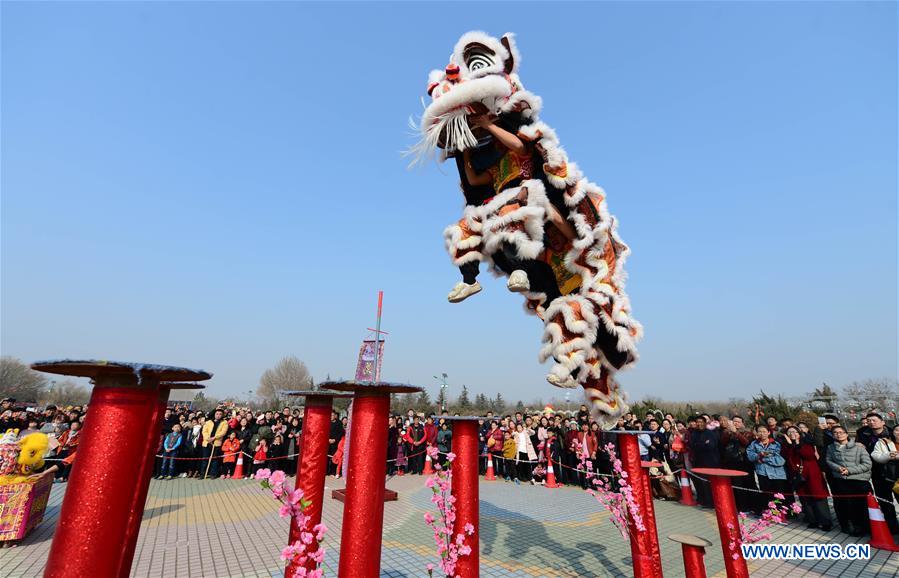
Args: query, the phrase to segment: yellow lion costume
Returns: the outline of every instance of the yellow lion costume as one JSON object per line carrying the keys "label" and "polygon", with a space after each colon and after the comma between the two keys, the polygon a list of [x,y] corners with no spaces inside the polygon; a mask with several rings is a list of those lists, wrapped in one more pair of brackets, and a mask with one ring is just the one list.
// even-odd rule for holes
{"label": "yellow lion costume", "polygon": [[16,439],[17,430],[9,430],[0,439],[0,485],[20,483],[39,471],[45,464],[44,457],[49,448],[49,439],[47,435],[42,433],[36,433],[30,434],[19,440]]}

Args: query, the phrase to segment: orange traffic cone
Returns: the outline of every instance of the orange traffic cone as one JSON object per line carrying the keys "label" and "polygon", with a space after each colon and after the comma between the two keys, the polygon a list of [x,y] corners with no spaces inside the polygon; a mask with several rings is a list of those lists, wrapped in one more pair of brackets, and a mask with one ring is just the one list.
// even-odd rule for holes
{"label": "orange traffic cone", "polygon": [[430,456],[426,452],[424,466],[423,475],[432,475],[434,472],[432,465],[432,460]]}
{"label": "orange traffic cone", "polygon": [[494,481],[496,480],[493,461],[491,453],[487,453],[487,467],[485,477],[485,481]]}
{"label": "orange traffic cone", "polygon": [[685,468],[681,470],[680,483],[681,495],[680,504],[687,506],[696,506],[697,502],[694,498],[688,474]]}
{"label": "orange traffic cone", "polygon": [[870,546],[888,551],[899,552],[899,548],[893,539],[883,514],[874,496],[869,493],[867,497],[867,502],[871,533]]}
{"label": "orange traffic cone", "polygon": [[556,482],[555,473],[554,475],[553,463],[551,457],[547,454],[547,464],[546,477],[545,488],[557,488],[562,486]]}
{"label": "orange traffic cone", "polygon": [[240,452],[237,457],[235,470],[232,478],[242,479],[244,477],[243,454],[244,453]]}

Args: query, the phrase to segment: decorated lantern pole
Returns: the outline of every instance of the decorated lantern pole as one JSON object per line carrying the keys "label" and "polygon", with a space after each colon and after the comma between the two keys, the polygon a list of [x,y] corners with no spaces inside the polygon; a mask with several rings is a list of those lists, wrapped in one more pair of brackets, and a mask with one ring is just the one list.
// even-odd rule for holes
{"label": "decorated lantern pole", "polygon": [[[711,483],[711,489],[724,558],[726,574],[728,578],[749,578],[748,567],[741,551],[741,538],[740,525],[731,481],[732,477],[746,476],[746,472],[736,470],[716,468],[694,468],[692,473],[709,479]],[[736,547],[732,551],[729,546],[731,542],[735,543]]]}
{"label": "decorated lantern pole", "polygon": [[[303,422],[303,432],[300,442],[297,446],[298,458],[295,482],[295,489],[302,490],[304,497],[312,503],[304,511],[307,517],[306,528],[299,528],[295,519],[291,519],[288,544],[293,544],[299,539],[302,531],[311,532],[313,527],[321,522],[327,471],[330,427],[333,399],[337,397],[353,397],[349,394],[320,391],[293,391],[283,392],[287,396],[301,396],[306,398]],[[285,570],[285,578],[295,576],[297,564],[289,563]],[[318,564],[309,556],[306,563],[306,570],[314,570]],[[318,547],[318,541],[313,541],[307,548],[307,553],[313,553]]]}
{"label": "decorated lantern pole", "polygon": [[648,515],[646,505],[646,485],[644,481],[645,473],[641,466],[638,441],[636,436],[644,432],[624,430],[616,430],[610,433],[618,434],[618,438],[621,455],[622,468],[628,475],[628,481],[632,489],[635,501],[640,508],[640,514],[643,520],[646,531],[640,531],[632,517],[629,521],[629,531],[634,572],[635,578],[655,578],[657,571],[660,578],[661,561],[654,559],[653,551],[658,552],[658,545],[653,548],[649,530]]}
{"label": "decorated lantern pole", "polygon": [[385,487],[388,420],[391,393],[420,393],[422,388],[398,384],[345,381],[321,383],[322,388],[353,392],[353,424],[350,434],[349,468],[346,480],[346,493],[342,527],[338,576],[344,578],[377,578],[380,574],[380,563]]}
{"label": "decorated lantern pole", "polygon": [[[453,426],[452,450],[456,457],[451,465],[452,473],[452,482],[451,493],[455,500],[455,519],[452,539],[454,543],[458,534],[464,537],[464,544],[471,548],[471,552],[465,556],[459,556],[455,573],[462,578],[476,578],[480,576],[479,563],[479,504],[478,451],[479,444],[478,435],[478,420],[484,418],[473,416],[440,416],[445,420],[455,422]],[[465,528],[468,523],[475,529],[471,535],[465,534]]]}
{"label": "decorated lantern pole", "polygon": [[682,544],[682,549],[686,578],[707,578],[704,562],[705,548],[713,544],[709,541],[696,536],[681,534],[668,535],[669,540]]}
{"label": "decorated lantern pole", "polygon": [[[44,575],[48,578],[75,576],[102,576],[125,578],[129,575],[152,468],[152,461],[161,431],[161,408],[167,400],[170,388],[161,386],[159,382],[207,380],[211,373],[175,367],[89,360],[63,360],[34,363],[32,369],[49,373],[91,378],[94,384],[76,458],[73,464]],[[147,432],[137,436],[122,436],[120,429],[124,422],[132,432]]]}

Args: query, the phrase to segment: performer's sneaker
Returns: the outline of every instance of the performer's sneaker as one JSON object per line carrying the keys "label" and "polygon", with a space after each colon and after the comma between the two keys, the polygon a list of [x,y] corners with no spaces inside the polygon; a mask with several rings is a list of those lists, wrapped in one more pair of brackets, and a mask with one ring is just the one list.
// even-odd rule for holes
{"label": "performer's sneaker", "polygon": [[562,378],[554,374],[548,374],[546,377],[547,382],[557,387],[568,389],[578,388],[578,383],[570,376]]}
{"label": "performer's sneaker", "polygon": [[452,303],[458,303],[475,294],[480,292],[483,289],[477,280],[472,284],[468,284],[463,281],[458,283],[448,295],[448,301]]}
{"label": "performer's sneaker", "polygon": [[510,274],[507,284],[508,289],[512,292],[526,292],[530,290],[530,284],[526,273],[522,270],[515,270]]}

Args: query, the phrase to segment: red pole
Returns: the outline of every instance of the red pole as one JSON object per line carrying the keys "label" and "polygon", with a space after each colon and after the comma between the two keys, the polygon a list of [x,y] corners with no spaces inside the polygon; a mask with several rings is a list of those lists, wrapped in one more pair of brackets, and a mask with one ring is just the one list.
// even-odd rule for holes
{"label": "red pole", "polygon": [[[457,456],[452,465],[452,494],[455,498],[456,517],[452,539],[455,543],[456,535],[463,534],[464,544],[471,547],[471,553],[466,556],[459,556],[455,575],[464,578],[479,578],[479,497],[478,474],[478,435],[477,418],[471,419],[456,419],[453,426],[452,449]],[[470,523],[474,528],[474,534],[468,535],[464,532],[465,525]]]}
{"label": "red pole", "polygon": [[350,467],[348,471],[342,529],[339,568],[338,576],[342,578],[378,578],[380,571],[381,541],[382,537],[387,444],[387,420],[390,402],[389,393],[381,391],[366,392],[359,390],[354,397],[349,456]]}
{"label": "red pole", "polygon": [[[303,423],[303,433],[297,450],[299,454],[298,458],[295,482],[295,489],[302,489],[305,498],[312,502],[305,511],[307,518],[306,527],[301,529],[293,518],[291,520],[288,544],[292,544],[299,540],[301,531],[311,532],[313,527],[321,522],[327,470],[330,423],[332,407],[332,395],[309,395],[306,399]],[[298,565],[291,563],[285,569],[285,578],[291,578],[295,573]],[[307,570],[314,570],[318,564],[309,557],[305,565]],[[318,547],[317,540],[308,546],[308,553],[314,552]]]}
{"label": "red pole", "polygon": [[643,495],[643,503],[641,511],[643,514],[643,519],[646,530],[646,538],[648,541],[653,561],[655,575],[661,578],[663,575],[663,570],[661,562],[661,556],[656,523],[651,485],[648,469],[642,468],[655,467],[661,467],[661,463],[651,462],[644,462],[640,465],[643,470],[643,484],[644,488]]}
{"label": "red pole", "polygon": [[[724,559],[726,574],[728,578],[749,578],[749,573],[747,565],[741,551],[740,526],[730,477],[747,475],[743,471],[713,468],[694,468],[693,472],[710,480],[712,494]],[[729,545],[732,541],[736,543],[735,551],[730,549]],[[737,553],[736,559],[732,556]]]}
{"label": "red pole", "polygon": [[122,548],[119,577],[129,577],[132,562],[138,539],[141,521],[150,483],[154,471],[156,451],[159,447],[161,436],[162,422],[170,392],[170,388],[163,386],[158,389],[156,407],[153,415],[150,419],[152,426],[147,431],[147,439],[143,454],[145,458],[142,466],[137,475],[137,484],[134,490],[134,499]]}
{"label": "red pole", "polygon": [[705,548],[711,545],[711,542],[697,536],[676,534],[668,537],[671,540],[682,544],[682,549],[686,578],[707,578],[704,562]]}
{"label": "red pole", "polygon": [[[646,526],[647,514],[644,505],[644,498],[645,488],[643,480],[644,474],[641,465],[638,442],[634,434],[626,433],[619,433],[618,437],[621,454],[622,467],[628,475],[628,481],[633,491],[635,502],[641,509],[640,514]],[[629,530],[634,574],[634,578],[652,578],[655,570],[651,546],[646,537],[648,532],[639,530],[631,517],[629,524]]]}
{"label": "red pole", "polygon": [[[72,468],[44,575],[48,578],[76,576],[100,576],[124,578],[129,575],[144,502],[136,499],[139,494],[145,498],[150,475],[147,452],[151,435],[158,436],[159,392],[157,385],[132,387],[109,386],[98,380],[97,386],[93,389],[77,455]],[[126,424],[129,431],[138,435],[122,435],[121,424]]]}

